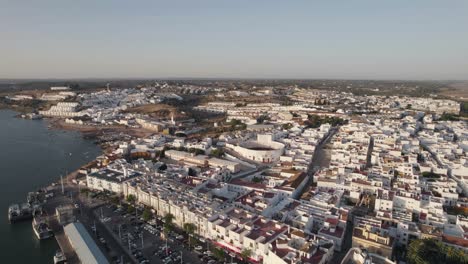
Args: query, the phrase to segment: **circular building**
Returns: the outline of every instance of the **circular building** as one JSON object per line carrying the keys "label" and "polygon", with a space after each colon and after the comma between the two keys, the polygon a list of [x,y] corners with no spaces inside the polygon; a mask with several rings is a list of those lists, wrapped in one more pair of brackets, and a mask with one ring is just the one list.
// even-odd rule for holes
{"label": "circular building", "polygon": [[244,142],[242,142],[237,145],[233,145],[229,146],[236,152],[243,157],[250,160],[258,162],[266,163],[270,163],[274,161],[278,160],[284,151],[284,144],[272,140],[272,135],[268,134],[266,135],[258,135],[256,140],[251,140]]}

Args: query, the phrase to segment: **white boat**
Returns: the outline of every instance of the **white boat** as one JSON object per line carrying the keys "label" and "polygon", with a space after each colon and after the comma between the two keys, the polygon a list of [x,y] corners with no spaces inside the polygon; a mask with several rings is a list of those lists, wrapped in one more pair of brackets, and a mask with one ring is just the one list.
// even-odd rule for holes
{"label": "white boat", "polygon": [[66,258],[62,251],[60,250],[58,250],[55,254],[53,260],[54,258],[54,264],[65,263],[66,263]]}
{"label": "white boat", "polygon": [[49,227],[47,223],[44,218],[36,217],[35,216],[32,223],[32,227],[35,234],[38,239],[41,240],[49,238],[53,236],[53,232],[52,231]]}

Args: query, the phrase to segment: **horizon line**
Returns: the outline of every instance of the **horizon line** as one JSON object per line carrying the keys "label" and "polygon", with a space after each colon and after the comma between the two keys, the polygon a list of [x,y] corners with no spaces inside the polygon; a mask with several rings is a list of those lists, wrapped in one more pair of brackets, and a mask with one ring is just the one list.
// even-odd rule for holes
{"label": "horizon line", "polygon": [[397,78],[393,79],[389,78],[318,78],[292,78],[270,77],[272,78],[264,77],[126,77],[128,78],[122,77],[49,77],[31,78],[27,77],[21,78],[15,78],[1,77],[0,81],[76,81],[109,80],[130,80],[135,81],[142,80],[172,80],[170,81],[179,80],[221,80],[226,81],[233,80],[231,81],[240,80],[268,80],[291,81],[361,81],[414,81],[423,82],[427,81],[442,82],[446,81],[453,82],[466,82],[468,79],[436,79],[400,78],[402,79]]}

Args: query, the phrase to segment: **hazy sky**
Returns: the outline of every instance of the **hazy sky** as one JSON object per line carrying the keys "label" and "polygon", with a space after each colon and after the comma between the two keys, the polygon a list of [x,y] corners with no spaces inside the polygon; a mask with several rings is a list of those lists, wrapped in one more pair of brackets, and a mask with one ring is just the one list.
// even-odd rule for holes
{"label": "hazy sky", "polygon": [[410,79],[468,79],[468,1],[396,0],[296,1],[212,0],[163,1],[75,0],[10,0],[0,0],[0,78],[28,78],[151,77],[155,78],[174,77],[319,78]]}

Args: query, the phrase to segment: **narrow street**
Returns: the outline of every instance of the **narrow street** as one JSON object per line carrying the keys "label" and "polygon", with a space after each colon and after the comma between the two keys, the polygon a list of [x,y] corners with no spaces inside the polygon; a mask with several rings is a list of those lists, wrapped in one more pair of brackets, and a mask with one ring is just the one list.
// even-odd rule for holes
{"label": "narrow street", "polygon": [[331,139],[335,134],[338,131],[339,127],[332,127],[327,137],[318,144],[315,149],[312,159],[310,163],[307,171],[307,175],[308,181],[301,191],[293,199],[299,199],[303,194],[311,185],[313,182],[313,177],[316,172],[321,168],[328,167],[330,160],[330,155],[329,150],[323,148]]}

